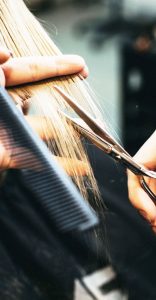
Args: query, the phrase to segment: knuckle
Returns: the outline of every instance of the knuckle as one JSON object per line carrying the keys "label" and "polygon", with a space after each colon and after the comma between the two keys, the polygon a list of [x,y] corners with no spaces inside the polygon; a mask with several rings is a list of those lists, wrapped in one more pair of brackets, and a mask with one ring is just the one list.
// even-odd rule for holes
{"label": "knuckle", "polygon": [[37,63],[36,62],[33,62],[29,63],[29,67],[28,65],[30,77],[32,81],[34,81],[38,80],[39,76],[39,67]]}
{"label": "knuckle", "polygon": [[61,75],[61,71],[63,67],[63,64],[57,60],[55,60],[53,70],[56,77],[60,75]]}
{"label": "knuckle", "polygon": [[2,70],[4,73],[5,78],[6,82],[9,82],[12,77],[13,69],[14,68],[10,65],[4,65],[6,64],[2,65],[1,66]]}

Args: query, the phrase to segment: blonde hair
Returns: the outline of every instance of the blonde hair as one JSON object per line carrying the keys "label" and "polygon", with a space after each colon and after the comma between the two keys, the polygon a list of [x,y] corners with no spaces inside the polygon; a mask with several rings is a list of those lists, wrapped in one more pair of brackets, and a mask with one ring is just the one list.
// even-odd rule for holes
{"label": "blonde hair", "polygon": [[[75,97],[77,101],[96,117],[100,118],[101,116],[88,91],[82,80],[78,76],[72,75],[74,76],[67,76],[46,80],[33,84],[28,84],[18,87],[9,88],[9,90],[19,96],[24,101],[29,98],[31,99],[31,104],[37,115],[43,115],[45,118],[50,130],[54,133],[55,138],[55,142],[48,142],[48,145],[52,152],[59,156],[76,159],[86,162],[88,171],[88,177],[90,181],[90,185],[95,195],[98,195],[98,190],[94,176],[85,151],[82,145],[80,138],[71,125],[66,122],[65,118],[60,117],[59,109],[64,110],[67,108],[63,100],[52,86],[57,85],[61,85],[67,92]],[[0,0],[1,5],[0,10],[0,26],[1,30],[0,35],[0,44],[5,46],[13,52],[14,57],[29,56],[59,55],[61,54],[59,50],[45,31],[41,25],[28,9],[22,0]],[[79,176],[73,164],[73,177],[79,189],[85,198],[87,198],[87,194],[83,177]]]}

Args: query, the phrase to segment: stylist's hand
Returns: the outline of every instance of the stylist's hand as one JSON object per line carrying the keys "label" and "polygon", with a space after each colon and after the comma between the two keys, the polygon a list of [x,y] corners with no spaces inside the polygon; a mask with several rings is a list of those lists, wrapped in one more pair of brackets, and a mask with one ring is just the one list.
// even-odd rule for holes
{"label": "stylist's hand", "polygon": [[[88,69],[83,58],[77,55],[63,55],[55,56],[33,57],[28,57],[12,58],[10,51],[8,49],[0,47],[0,85],[8,87],[25,83],[38,81],[52,77],[60,76],[65,75],[78,74],[85,78],[88,76]],[[68,158],[60,157],[54,157],[66,171],[69,175],[73,176],[73,164],[77,170],[77,174],[81,176],[87,175],[88,169],[87,165],[83,162],[79,160],[73,160]],[[42,117],[42,123],[40,117],[34,116],[26,116],[27,121],[35,131],[39,134],[43,140],[45,130],[48,134],[50,139],[55,137],[52,133],[47,126],[47,122]],[[0,140],[0,169],[15,168],[21,168],[17,161],[10,159],[10,154],[6,150]],[[40,121],[42,124],[42,129],[40,126]]]}
{"label": "stylist's hand", "polygon": [[[142,188],[139,181],[139,176],[134,175],[131,171],[128,171],[128,182],[129,198],[132,204],[138,209],[140,213],[151,225],[154,232],[156,233],[156,206],[146,193]],[[147,169],[151,170],[156,171],[156,130],[153,134],[140,149],[137,153],[134,158],[137,163],[144,165]],[[156,179],[147,178],[144,177],[148,185],[152,191],[156,194]]]}
{"label": "stylist's hand", "polygon": [[88,69],[83,58],[77,55],[69,55],[49,56],[29,57],[9,58],[10,54],[7,50],[0,49],[1,76],[1,84],[7,86],[7,87],[21,84],[26,83],[33,82],[53,77],[65,75],[78,74],[85,78],[88,76]]}

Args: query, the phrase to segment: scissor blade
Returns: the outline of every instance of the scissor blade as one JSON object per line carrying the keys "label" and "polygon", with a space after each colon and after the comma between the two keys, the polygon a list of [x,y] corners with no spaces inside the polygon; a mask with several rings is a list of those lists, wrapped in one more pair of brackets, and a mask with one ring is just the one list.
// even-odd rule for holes
{"label": "scissor blade", "polygon": [[147,176],[152,178],[156,178],[156,172],[151,171],[146,169],[140,165],[136,163],[132,157],[120,152],[106,141],[104,140],[93,132],[87,127],[85,123],[79,122],[80,121],[76,118],[72,118],[67,114],[61,111],[59,112],[63,115],[64,115],[67,120],[68,121],[73,124],[73,125],[76,129],[79,132],[88,139],[100,149],[124,166],[129,169],[135,174],[138,175]]}
{"label": "scissor blade", "polygon": [[78,122],[74,122],[71,118],[66,115],[66,116],[76,124],[86,137],[90,138],[90,139],[95,145],[101,149],[106,153],[124,165],[134,173],[137,175],[142,175],[147,176],[152,178],[156,178],[156,172],[155,172],[148,170],[136,163],[129,153],[127,153],[125,149],[121,146],[110,136],[108,134],[97,122],[94,118],[93,118],[69,95],[61,88],[57,86],[55,86],[55,88],[60,94],[64,99],[72,108],[79,116],[89,127],[92,131],[88,130],[87,128],[82,125],[78,124]]}
{"label": "scissor blade", "polygon": [[92,141],[93,145],[94,143],[95,145],[106,153],[108,154],[109,153],[112,151],[112,148],[109,143],[105,141],[100,138],[94,133],[90,130],[86,124],[80,123],[79,123],[78,119],[74,118],[72,118],[65,113],[64,112],[60,112],[66,117],[67,121],[71,122],[76,130],[81,133],[81,134],[87,138]]}
{"label": "scissor blade", "polygon": [[61,88],[57,86],[54,86],[54,87],[64,99],[77,114],[81,118],[83,119],[85,123],[89,126],[94,133],[99,136],[106,141],[116,148],[119,151],[124,153],[128,156],[130,156],[128,152],[111,136],[108,133],[100,124],[98,124],[97,120],[96,120],[77,103],[74,99]]}

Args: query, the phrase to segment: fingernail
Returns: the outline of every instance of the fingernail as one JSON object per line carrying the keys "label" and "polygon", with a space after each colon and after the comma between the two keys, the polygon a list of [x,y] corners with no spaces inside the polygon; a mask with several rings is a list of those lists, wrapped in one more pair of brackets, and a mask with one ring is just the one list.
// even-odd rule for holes
{"label": "fingernail", "polygon": [[88,67],[86,65],[80,73],[81,77],[82,75],[84,79],[88,77],[89,71]]}

